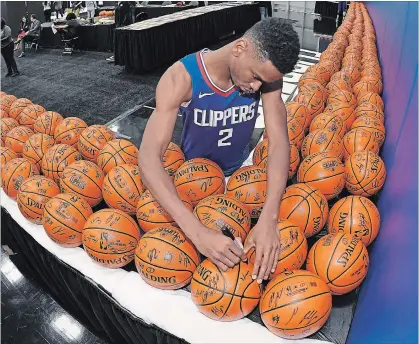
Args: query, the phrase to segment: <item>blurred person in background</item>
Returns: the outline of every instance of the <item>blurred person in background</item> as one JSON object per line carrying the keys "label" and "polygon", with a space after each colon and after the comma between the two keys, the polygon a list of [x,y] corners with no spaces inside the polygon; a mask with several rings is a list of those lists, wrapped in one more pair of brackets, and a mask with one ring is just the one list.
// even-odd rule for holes
{"label": "blurred person in background", "polygon": [[16,50],[20,49],[20,44],[21,40],[29,29],[28,21],[27,20],[26,16],[23,16],[21,20],[20,27],[18,33],[18,38],[15,42],[15,46],[14,50]]}
{"label": "blurred person in background", "polygon": [[22,34],[21,42],[22,40],[21,47],[21,53],[18,58],[21,58],[25,56],[25,47],[26,43],[31,42],[36,39],[39,39],[41,31],[41,22],[37,19],[35,14],[31,14],[31,15],[30,19],[31,23],[29,30],[23,35]]}
{"label": "blurred person in background", "polygon": [[15,76],[19,75],[19,71],[18,71],[16,62],[14,56],[14,42],[12,38],[11,31],[10,27],[6,25],[5,20],[1,17],[1,53],[7,66],[8,72],[5,76],[7,77],[11,76],[15,77]]}

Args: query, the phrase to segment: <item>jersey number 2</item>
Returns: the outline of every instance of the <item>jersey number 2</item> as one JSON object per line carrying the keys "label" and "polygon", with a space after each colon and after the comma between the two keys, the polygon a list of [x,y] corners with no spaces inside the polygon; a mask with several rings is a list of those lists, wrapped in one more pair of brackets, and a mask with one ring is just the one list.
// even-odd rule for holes
{"label": "jersey number 2", "polygon": [[218,146],[230,146],[231,144],[231,142],[227,142],[225,141],[232,137],[233,132],[233,128],[229,128],[231,129],[224,129],[219,131],[219,135],[224,137],[218,140]]}

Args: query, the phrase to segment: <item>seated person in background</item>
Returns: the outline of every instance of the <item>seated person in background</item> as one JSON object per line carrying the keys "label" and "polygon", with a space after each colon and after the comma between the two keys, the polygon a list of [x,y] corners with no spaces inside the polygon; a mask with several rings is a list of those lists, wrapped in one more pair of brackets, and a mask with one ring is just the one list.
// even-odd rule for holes
{"label": "seated person in background", "polygon": [[21,55],[20,53],[19,58],[24,57],[25,55],[25,47],[26,43],[34,41],[35,39],[39,39],[41,31],[41,22],[37,19],[35,14],[31,14],[30,18],[31,24],[29,30],[21,37],[22,44]]}
{"label": "seated person in background", "polygon": [[21,40],[29,29],[29,27],[27,23],[27,19],[26,16],[23,16],[21,20],[20,27],[18,33],[18,38],[15,43],[15,50],[21,49],[20,48],[20,44]]}
{"label": "seated person in background", "polygon": [[69,13],[66,18],[66,24],[64,25],[57,26],[55,27],[63,38],[64,39],[70,39],[76,37],[78,34],[78,30],[81,25],[75,14],[76,13]]}

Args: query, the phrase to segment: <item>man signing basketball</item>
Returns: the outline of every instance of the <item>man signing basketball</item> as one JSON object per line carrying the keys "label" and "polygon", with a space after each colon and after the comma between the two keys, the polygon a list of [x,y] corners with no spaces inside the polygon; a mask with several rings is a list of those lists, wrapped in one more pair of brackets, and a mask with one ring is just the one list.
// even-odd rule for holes
{"label": "man signing basketball", "polygon": [[[289,164],[289,145],[285,107],[281,97],[283,75],[292,71],[298,59],[299,49],[299,38],[292,26],[277,18],[270,18],[259,22],[247,31],[244,36],[215,51],[204,50],[187,56],[172,65],[163,75],[156,89],[156,108],[147,123],[139,153],[139,164],[143,180],[155,198],[193,242],[198,250],[224,271],[246,258],[246,254],[251,247],[256,247],[256,257],[253,276],[260,283],[275,270],[279,255],[279,235],[276,227],[280,202],[287,183]],[[269,138],[267,174],[267,194],[263,209],[244,250],[237,247],[232,240],[221,233],[205,227],[182,202],[171,179],[162,166],[161,160],[172,138],[174,126],[180,109],[183,118],[182,147],[187,160],[198,157],[211,159],[222,168],[227,177],[240,167],[249,154],[249,144],[254,127],[260,97],[263,102],[264,117]]]}

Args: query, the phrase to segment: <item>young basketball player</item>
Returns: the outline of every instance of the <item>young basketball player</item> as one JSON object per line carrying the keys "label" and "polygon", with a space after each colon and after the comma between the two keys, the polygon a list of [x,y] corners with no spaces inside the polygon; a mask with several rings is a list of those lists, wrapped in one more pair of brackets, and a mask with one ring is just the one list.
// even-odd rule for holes
{"label": "young basketball player", "polygon": [[[149,120],[143,136],[139,154],[139,164],[144,182],[156,199],[168,212],[201,253],[210,259],[222,270],[232,267],[244,258],[250,247],[256,247],[256,258],[253,276],[260,284],[276,267],[279,254],[279,235],[276,227],[280,202],[287,181],[289,165],[289,146],[285,107],[281,97],[283,75],[292,71],[298,59],[299,49],[299,38],[292,26],[277,18],[270,18],[257,23],[239,39],[215,51],[204,50],[187,56],[171,66],[161,78],[156,91],[156,108]],[[244,250],[237,247],[231,239],[202,225],[180,199],[172,181],[161,165],[161,159],[172,137],[174,126],[180,109],[183,119],[182,147],[187,160],[197,157],[207,158],[217,163],[223,170],[227,177],[240,167],[249,154],[249,144],[254,127],[260,98],[262,102],[266,127],[269,137],[269,157],[267,169],[267,195],[262,212]]]}

